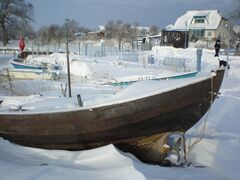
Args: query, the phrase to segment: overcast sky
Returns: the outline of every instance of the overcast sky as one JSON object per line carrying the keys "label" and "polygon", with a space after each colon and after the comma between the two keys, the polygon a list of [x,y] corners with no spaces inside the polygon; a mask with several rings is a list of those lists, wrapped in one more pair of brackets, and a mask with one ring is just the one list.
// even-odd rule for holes
{"label": "overcast sky", "polygon": [[188,10],[203,9],[218,9],[223,16],[227,17],[233,6],[234,0],[26,0],[34,5],[35,16],[34,14],[35,23],[33,25],[35,29],[45,25],[54,24],[62,25],[66,18],[73,19],[77,21],[79,25],[84,26],[90,28],[95,28],[99,25],[104,25],[110,20],[123,20],[124,22],[131,23],[137,22],[141,25],[146,26],[156,25],[162,27],[175,22],[176,18],[183,14]]}

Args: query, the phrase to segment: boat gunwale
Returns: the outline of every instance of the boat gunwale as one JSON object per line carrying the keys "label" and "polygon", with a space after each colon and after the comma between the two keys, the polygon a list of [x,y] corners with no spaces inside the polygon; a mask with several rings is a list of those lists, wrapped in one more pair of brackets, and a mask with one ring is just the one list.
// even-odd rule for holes
{"label": "boat gunwale", "polygon": [[48,111],[15,111],[9,111],[3,112],[5,111],[0,112],[0,116],[6,116],[4,115],[10,116],[21,115],[25,116],[26,115],[46,115],[51,114],[68,113],[80,111],[86,111],[84,110],[94,111],[94,109],[102,108],[106,108],[110,106],[123,104],[126,103],[131,102],[150,97],[155,96],[166,93],[170,91],[171,91],[183,88],[184,87],[192,85],[202,81],[206,81],[212,78],[213,75],[209,74],[211,75],[206,77],[201,77],[193,81],[191,81],[191,83],[175,86],[168,88],[163,89],[165,90],[160,90],[156,92],[152,92],[146,95],[142,95],[131,98],[124,99],[108,102],[96,105],[85,106],[83,107],[78,107],[75,109],[69,109],[63,110],[63,109]]}

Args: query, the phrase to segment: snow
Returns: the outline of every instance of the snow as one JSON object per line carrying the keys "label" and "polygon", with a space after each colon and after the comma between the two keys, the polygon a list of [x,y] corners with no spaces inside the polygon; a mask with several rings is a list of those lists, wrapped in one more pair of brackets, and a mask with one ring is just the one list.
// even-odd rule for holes
{"label": "snow", "polygon": [[[182,179],[186,180],[195,179],[225,179],[238,180],[240,175],[239,171],[240,159],[239,153],[240,149],[240,124],[239,120],[240,114],[240,57],[234,56],[230,56],[229,60],[231,67],[224,79],[220,92],[219,98],[217,98],[209,112],[194,126],[187,133],[187,146],[195,141],[202,129],[205,119],[207,123],[204,138],[189,151],[188,161],[193,165],[182,167],[163,167],[156,165],[150,165],[143,163],[129,153],[123,153],[110,144],[106,146],[90,150],[82,151],[49,150],[20,146],[0,138],[0,180],[21,179],[95,179]],[[159,64],[164,57],[168,57],[185,58],[189,70],[195,69],[196,53],[196,49],[192,48],[186,49],[176,49],[169,47],[155,47],[152,52],[157,62],[153,65],[147,65],[123,61],[115,57],[96,57],[80,56],[72,54],[70,56],[72,79],[72,91],[73,97],[80,93],[83,100],[84,106],[100,105],[114,101],[121,101],[139,97],[178,87],[185,84],[196,81],[209,75],[211,70],[218,68],[218,59],[214,57],[214,51],[203,49],[202,66],[202,71],[197,77],[178,80],[160,81],[146,80],[137,82],[127,87],[115,87],[108,84],[112,80],[120,81],[126,79],[130,79],[165,76],[170,75],[174,71],[164,69]],[[64,75],[61,80],[52,82],[39,80],[31,81],[18,81],[13,83],[24,96],[7,96],[1,91],[3,102],[0,109],[2,112],[21,105],[31,111],[46,111],[46,99],[53,110],[59,110],[63,107],[70,109],[79,108],[77,102],[77,98],[64,98],[61,92],[60,84],[65,85],[66,80]],[[56,53],[48,57],[42,57],[41,58],[52,62],[56,61],[65,68],[65,55]],[[37,59],[41,57],[35,57]]]}

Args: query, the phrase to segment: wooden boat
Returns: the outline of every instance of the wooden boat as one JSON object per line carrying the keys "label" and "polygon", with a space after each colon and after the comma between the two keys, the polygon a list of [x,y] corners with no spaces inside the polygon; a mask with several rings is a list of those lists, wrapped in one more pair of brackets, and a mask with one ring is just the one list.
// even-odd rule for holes
{"label": "wooden boat", "polygon": [[[161,133],[179,131],[186,131],[199,121],[209,108],[211,104],[211,100],[215,99],[220,88],[224,75],[224,70],[217,70],[214,76],[210,76],[180,87],[163,92],[140,98],[129,101],[117,102],[119,103],[87,108],[79,108],[78,110],[55,112],[29,112],[25,111],[21,112],[0,112],[0,136],[15,143],[27,146],[51,149],[60,149],[75,150],[88,149],[102,146],[111,143],[116,144],[125,142],[130,144],[138,138],[146,138],[154,136]],[[146,161],[153,162],[152,158]]]}

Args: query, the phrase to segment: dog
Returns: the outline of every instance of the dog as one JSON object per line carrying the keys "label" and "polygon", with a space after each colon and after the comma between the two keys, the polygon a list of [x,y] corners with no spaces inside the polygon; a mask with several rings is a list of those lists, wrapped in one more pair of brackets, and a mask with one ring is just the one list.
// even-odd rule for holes
{"label": "dog", "polygon": [[225,68],[226,66],[229,70],[230,68],[229,62],[228,64],[227,61],[221,60],[219,60],[219,61],[219,68],[223,66]]}

